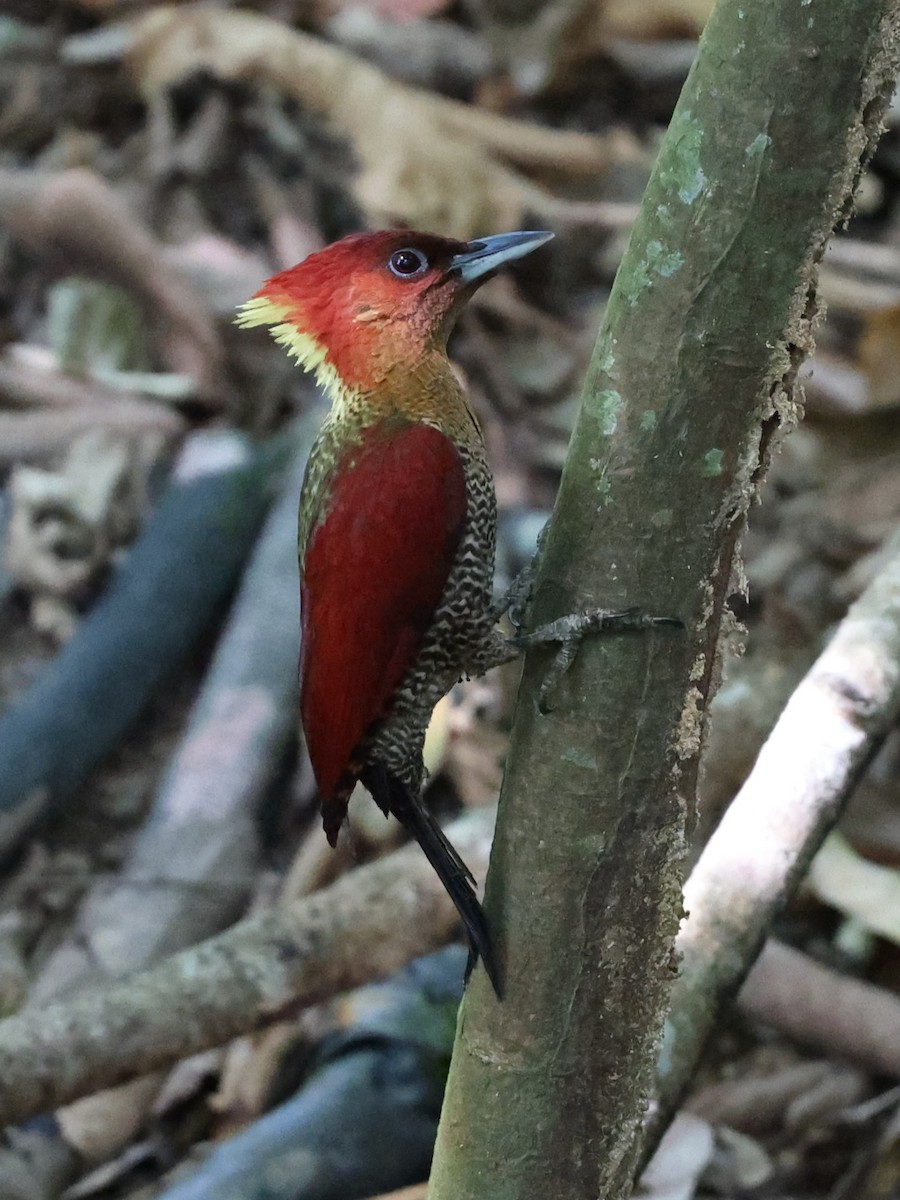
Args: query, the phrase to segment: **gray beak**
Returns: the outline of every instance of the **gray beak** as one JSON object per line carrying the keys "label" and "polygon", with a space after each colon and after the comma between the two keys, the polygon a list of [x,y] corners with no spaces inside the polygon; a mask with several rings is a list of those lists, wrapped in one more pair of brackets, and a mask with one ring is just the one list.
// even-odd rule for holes
{"label": "gray beak", "polygon": [[468,243],[465,250],[451,259],[451,270],[457,271],[466,284],[479,279],[503,265],[528,254],[551,239],[555,235],[548,231],[519,231],[487,237]]}

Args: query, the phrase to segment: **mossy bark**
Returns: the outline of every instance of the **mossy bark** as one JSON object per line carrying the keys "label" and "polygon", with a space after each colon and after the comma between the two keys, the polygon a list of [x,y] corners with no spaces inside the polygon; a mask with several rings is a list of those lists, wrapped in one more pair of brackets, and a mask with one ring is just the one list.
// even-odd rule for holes
{"label": "mossy bark", "polygon": [[553,520],[539,566],[532,625],[593,605],[679,615],[687,627],[590,639],[542,715],[536,699],[552,652],[531,652],[526,660],[487,890],[487,907],[507,981],[504,1001],[495,1001],[482,971],[476,971],[464,1001],[432,1173],[431,1200],[616,1199],[630,1195],[644,1104],[652,1088],[658,1041],[675,966],[673,943],[681,911],[681,861],[692,808],[704,716],[717,676],[717,638],[726,598],[742,584],[735,549],[776,432],[796,420],[796,371],[811,343],[816,267],[834,223],[847,215],[854,184],[877,135],[894,80],[897,4],[886,0],[718,0],[664,142],[612,294],[591,366]]}

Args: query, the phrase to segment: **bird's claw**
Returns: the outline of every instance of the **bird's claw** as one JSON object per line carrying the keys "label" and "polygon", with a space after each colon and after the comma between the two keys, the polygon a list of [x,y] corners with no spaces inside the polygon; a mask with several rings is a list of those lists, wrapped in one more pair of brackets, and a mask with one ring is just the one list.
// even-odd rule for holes
{"label": "bird's claw", "polygon": [[539,711],[544,714],[550,711],[548,701],[559,682],[574,662],[583,639],[590,634],[647,629],[660,625],[683,627],[683,622],[678,617],[650,615],[635,606],[624,610],[588,609],[567,615],[539,626],[530,632],[518,635],[511,640],[522,649],[558,642],[559,649],[545,675],[539,694]]}
{"label": "bird's claw", "polygon": [[493,611],[495,623],[506,614],[514,627],[519,631],[526,622],[528,608],[532,600],[538,565],[550,524],[549,519],[543,525],[537,537],[535,551],[530,561],[519,572],[495,604]]}

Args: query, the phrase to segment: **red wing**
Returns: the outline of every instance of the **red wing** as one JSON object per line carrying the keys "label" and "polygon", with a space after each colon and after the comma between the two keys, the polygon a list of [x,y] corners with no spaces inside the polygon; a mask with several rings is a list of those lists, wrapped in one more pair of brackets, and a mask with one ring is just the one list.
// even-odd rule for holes
{"label": "red wing", "polygon": [[468,507],[463,462],[454,444],[439,431],[422,423],[371,429],[350,463],[336,474],[326,501],[327,516],[317,527],[306,550],[302,584],[301,714],[308,749],[322,798],[326,829],[332,841],[337,836],[352,778],[352,756],[370,725],[386,712],[391,699],[417,655],[442,596],[462,535]]}

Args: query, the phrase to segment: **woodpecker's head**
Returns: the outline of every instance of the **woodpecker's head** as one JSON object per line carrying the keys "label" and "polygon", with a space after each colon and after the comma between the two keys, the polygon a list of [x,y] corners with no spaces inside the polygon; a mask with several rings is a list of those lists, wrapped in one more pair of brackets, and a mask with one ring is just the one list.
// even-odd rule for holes
{"label": "woodpecker's head", "polygon": [[243,327],[269,325],[273,336],[306,370],[312,370],[328,389],[369,389],[396,367],[412,366],[433,347],[443,348],[461,306],[481,283],[501,266],[532,251],[554,236],[548,232],[512,232],[467,243],[413,231],[385,231],[347,236],[270,279],[255,296],[240,308],[237,323]]}

